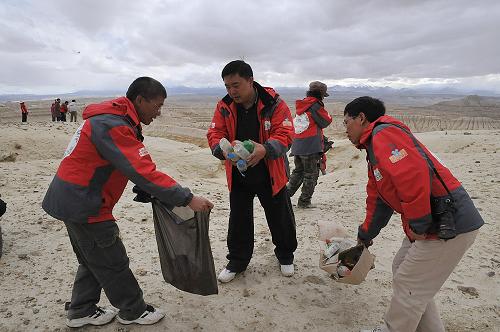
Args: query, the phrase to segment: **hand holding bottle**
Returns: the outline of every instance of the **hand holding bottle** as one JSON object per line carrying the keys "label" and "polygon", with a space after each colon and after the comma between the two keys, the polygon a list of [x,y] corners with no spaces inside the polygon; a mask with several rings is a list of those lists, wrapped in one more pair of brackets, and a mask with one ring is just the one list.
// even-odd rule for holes
{"label": "hand holding bottle", "polygon": [[267,152],[265,148],[262,144],[252,141],[251,142],[253,143],[254,147],[253,152],[248,156],[247,160],[248,166],[252,167],[256,165],[265,157]]}

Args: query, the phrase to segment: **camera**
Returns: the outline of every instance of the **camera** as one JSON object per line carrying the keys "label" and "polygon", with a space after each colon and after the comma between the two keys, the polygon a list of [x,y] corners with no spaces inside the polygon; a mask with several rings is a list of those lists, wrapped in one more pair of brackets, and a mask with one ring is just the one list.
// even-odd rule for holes
{"label": "camera", "polygon": [[455,238],[457,234],[456,233],[455,223],[454,219],[453,214],[455,210],[453,201],[448,197],[443,198],[432,198],[431,203],[432,213],[433,219],[437,224],[437,234],[440,239],[447,240]]}

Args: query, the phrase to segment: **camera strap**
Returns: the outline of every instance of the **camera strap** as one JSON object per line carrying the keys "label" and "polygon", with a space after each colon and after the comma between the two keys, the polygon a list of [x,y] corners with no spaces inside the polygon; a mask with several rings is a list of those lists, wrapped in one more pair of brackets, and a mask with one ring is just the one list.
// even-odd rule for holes
{"label": "camera strap", "polygon": [[397,127],[400,129],[410,137],[417,148],[428,164],[430,168],[431,168],[438,179],[441,183],[452,200],[453,202],[454,200],[453,196],[444,182],[444,181],[440,175],[437,171],[432,161],[423,149],[420,142],[418,141],[414,135],[403,127],[399,125],[391,123],[381,122],[382,123],[377,123],[377,125],[385,124]]}

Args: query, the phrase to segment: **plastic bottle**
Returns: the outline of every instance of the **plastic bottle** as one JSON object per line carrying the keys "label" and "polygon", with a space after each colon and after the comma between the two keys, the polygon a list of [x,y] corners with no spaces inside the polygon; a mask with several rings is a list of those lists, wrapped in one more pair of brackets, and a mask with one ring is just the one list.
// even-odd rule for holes
{"label": "plastic bottle", "polygon": [[227,154],[227,158],[235,162],[236,162],[241,159],[239,157],[236,153],[233,152],[231,152]]}
{"label": "plastic bottle", "polygon": [[336,241],[331,241],[333,242],[328,243],[324,251],[324,256],[325,254],[326,259],[328,259],[332,257],[339,252],[340,247],[340,243]]}
{"label": "plastic bottle", "polygon": [[221,138],[219,145],[222,150],[226,154],[227,158],[231,160],[236,162],[239,158],[239,156],[234,153],[234,151],[233,147],[229,141],[225,138]]}
{"label": "plastic bottle", "polygon": [[351,275],[351,271],[347,266],[341,265],[339,264],[337,267],[337,273],[339,276],[340,277],[344,277],[350,275]]}
{"label": "plastic bottle", "polygon": [[250,140],[246,140],[243,143],[243,147],[244,145],[245,149],[251,153],[253,153],[254,147],[254,143]]}
{"label": "plastic bottle", "polygon": [[242,142],[237,142],[233,147],[234,151],[240,158],[245,160],[249,157],[250,153],[244,146]]}
{"label": "plastic bottle", "polygon": [[236,164],[238,170],[242,173],[246,171],[248,167],[246,160],[242,159],[239,159]]}
{"label": "plastic bottle", "polygon": [[219,144],[220,148],[227,154],[233,152],[233,148],[230,143],[226,138],[221,138]]}

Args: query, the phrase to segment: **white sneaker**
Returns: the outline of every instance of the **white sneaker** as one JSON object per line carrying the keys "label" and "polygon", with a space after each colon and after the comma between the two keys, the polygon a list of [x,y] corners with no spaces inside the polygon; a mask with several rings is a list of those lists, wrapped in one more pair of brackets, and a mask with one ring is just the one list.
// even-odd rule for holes
{"label": "white sneaker", "polygon": [[290,265],[280,265],[282,275],[286,277],[290,277],[293,276],[294,272],[294,265],[292,264],[288,264]]}
{"label": "white sneaker", "polygon": [[88,316],[80,318],[72,319],[66,319],[66,326],[74,328],[81,327],[87,325],[92,325],[97,326],[104,325],[112,321],[118,312],[110,308],[104,307],[98,307],[96,311],[92,314]]}
{"label": "white sneaker", "polygon": [[235,278],[236,274],[236,272],[232,272],[226,268],[224,268],[220,273],[218,277],[218,280],[222,283],[227,283],[231,281]]}
{"label": "white sneaker", "polygon": [[146,325],[151,325],[156,323],[165,317],[165,313],[161,311],[161,310],[150,305],[147,305],[147,307],[145,311],[139,318],[132,320],[126,320],[122,318],[121,318],[118,314],[117,319],[121,324],[127,325],[135,323],[135,324]]}

